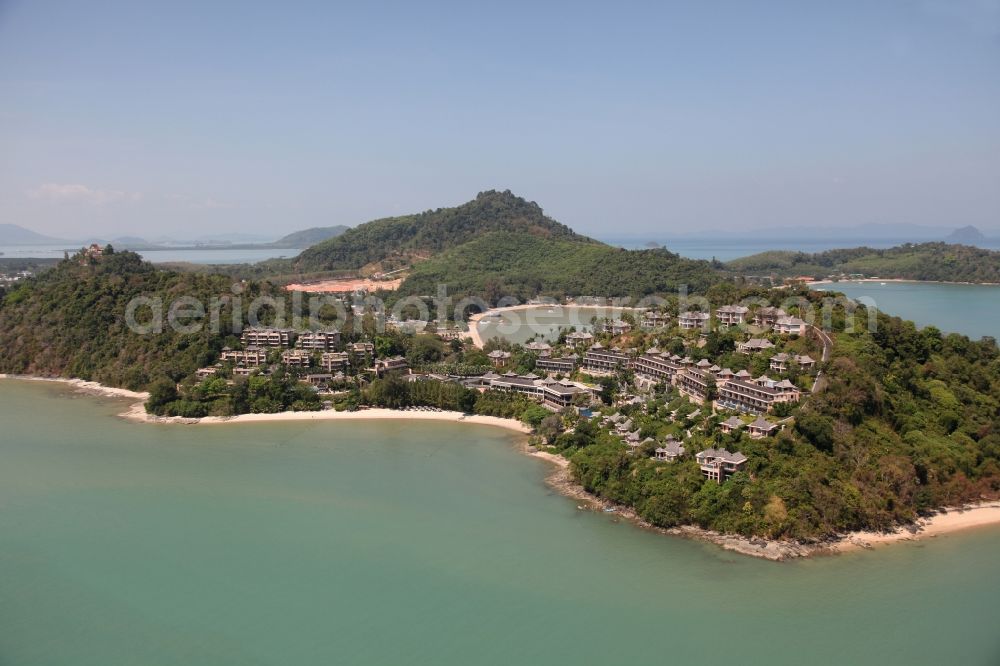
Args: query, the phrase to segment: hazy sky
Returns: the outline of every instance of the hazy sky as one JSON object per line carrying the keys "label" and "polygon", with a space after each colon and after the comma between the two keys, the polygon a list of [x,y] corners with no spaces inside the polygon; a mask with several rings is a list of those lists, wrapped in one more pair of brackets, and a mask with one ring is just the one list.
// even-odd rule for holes
{"label": "hazy sky", "polygon": [[302,3],[0,0],[0,220],[56,235],[194,235],[235,230],[282,233],[304,227],[343,224],[464,202],[483,189],[511,189],[580,231],[605,237],[774,226],[903,223],[1000,228],[1000,0],[781,2],[609,2]]}

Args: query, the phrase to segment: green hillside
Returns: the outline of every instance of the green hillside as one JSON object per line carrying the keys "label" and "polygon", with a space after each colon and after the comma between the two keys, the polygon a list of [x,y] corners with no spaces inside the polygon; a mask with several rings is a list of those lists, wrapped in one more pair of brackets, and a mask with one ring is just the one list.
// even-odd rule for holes
{"label": "green hillside", "polygon": [[[0,300],[0,373],[9,373],[75,377],[132,389],[144,389],[155,378],[168,377],[177,381],[216,358],[223,345],[235,342],[227,339],[232,329],[231,308],[227,305],[220,309],[221,335],[212,335],[207,326],[188,336],[172,331],[163,312],[163,333],[137,335],[126,326],[125,316],[128,303],[135,297],[159,298],[166,304],[183,295],[207,304],[212,297],[230,295],[232,282],[227,276],[193,273],[179,273],[157,269],[132,252],[116,252],[96,260],[76,259],[63,261],[43,274],[13,286]],[[273,291],[267,282],[246,284],[245,298]],[[144,308],[136,313],[136,321],[144,324],[150,311]]]}
{"label": "green hillside", "polygon": [[694,291],[703,291],[721,277],[708,262],[684,259],[665,250],[630,251],[576,238],[543,238],[512,232],[494,232],[444,252],[416,265],[399,291],[398,295],[427,295],[436,293],[437,284],[447,284],[451,295],[479,295],[494,304],[500,296],[513,296],[522,300],[539,295],[562,296],[570,295],[635,296],[675,291],[683,283]]}
{"label": "green hillside", "polygon": [[728,262],[725,267],[736,273],[762,275],[771,274],[783,277],[798,276],[810,276],[818,278],[840,273],[851,274],[855,273],[885,278],[942,281],[1000,283],[1000,252],[968,246],[942,243],[906,244],[888,249],[859,248],[831,250],[819,253],[776,251],[762,253]]}
{"label": "green hillside", "polygon": [[539,206],[509,192],[488,191],[479,194],[474,200],[453,208],[442,208],[417,214],[380,219],[360,225],[335,238],[323,242],[304,251],[295,261],[295,268],[300,272],[313,272],[343,270],[390,270],[407,266],[440,252],[472,240],[483,234],[498,231],[517,231],[534,237],[572,239],[581,242],[596,242],[574,233],[571,229],[547,217]]}
{"label": "green hillside", "polygon": [[328,227],[316,227],[298,231],[289,234],[279,239],[270,245],[281,248],[300,248],[309,247],[322,242],[341,235],[351,228],[344,225],[337,225]]}

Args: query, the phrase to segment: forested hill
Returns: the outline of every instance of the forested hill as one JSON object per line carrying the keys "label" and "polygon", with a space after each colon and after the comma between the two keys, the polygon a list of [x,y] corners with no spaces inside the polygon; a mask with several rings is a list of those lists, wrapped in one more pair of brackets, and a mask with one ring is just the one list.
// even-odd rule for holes
{"label": "forested hill", "polygon": [[329,227],[316,227],[298,231],[289,234],[270,244],[275,247],[288,248],[302,248],[311,246],[341,235],[351,228],[344,225],[338,225]]}
{"label": "forested hill", "polygon": [[452,296],[480,296],[493,305],[502,296],[511,296],[523,300],[542,295],[558,297],[584,295],[612,297],[673,293],[684,284],[691,292],[702,292],[723,277],[709,262],[685,259],[664,250],[624,250],[599,243],[560,238],[542,238],[510,232],[493,232],[416,264],[398,291],[399,296],[436,294],[437,285],[447,285]]}
{"label": "forested hill", "polygon": [[726,264],[727,269],[740,274],[773,275],[784,277],[803,276],[822,278],[838,273],[915,280],[991,283],[1000,283],[1000,252],[968,246],[943,243],[906,244],[888,249],[875,249],[866,247],[832,250],[819,253],[776,251],[762,253],[731,261]]}
{"label": "forested hill", "polygon": [[[167,327],[166,308],[177,297],[190,296],[207,305],[212,297],[231,295],[232,282],[227,276],[164,271],[153,267],[133,252],[118,252],[95,258],[78,257],[64,261],[39,276],[18,284],[8,294],[0,296],[0,373],[74,377],[137,390],[146,388],[151,381],[166,376],[177,382],[197,368],[214,361],[224,344],[235,344],[235,338],[227,338],[232,329],[231,307],[222,307],[220,335],[212,335],[207,325],[198,332],[183,336]],[[137,296],[164,300],[163,333],[138,335],[125,325],[127,303]],[[247,283],[244,299],[272,290],[268,283]],[[137,312],[136,320],[143,324],[148,318],[148,310]]]}
{"label": "forested hill", "polygon": [[548,218],[539,206],[509,192],[486,191],[479,194],[474,200],[453,208],[442,208],[417,214],[381,219],[362,224],[338,236],[309,248],[295,260],[295,268],[301,272],[352,270],[385,271],[403,267],[474,239],[483,234],[498,231],[517,232],[540,238],[570,239],[582,243],[597,243]]}
{"label": "forested hill", "polygon": [[436,294],[438,285],[447,285],[450,294],[460,296],[477,295],[494,304],[501,295],[526,299],[541,295],[563,296],[568,295],[633,296],[672,292],[682,285],[699,292],[723,278],[718,265],[682,258],[666,250],[631,251],[612,247],[578,233],[546,216],[538,205],[507,192],[487,191],[461,206],[368,222],[305,251],[294,261],[297,272],[346,271],[369,273],[406,269],[405,279],[396,296]]}

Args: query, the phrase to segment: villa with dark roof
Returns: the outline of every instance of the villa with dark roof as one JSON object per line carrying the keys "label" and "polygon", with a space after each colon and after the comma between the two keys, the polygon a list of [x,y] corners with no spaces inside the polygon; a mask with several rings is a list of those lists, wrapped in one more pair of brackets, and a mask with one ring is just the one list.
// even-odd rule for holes
{"label": "villa with dark roof", "polygon": [[737,452],[731,452],[723,448],[719,449],[710,448],[696,454],[696,459],[704,476],[708,479],[721,483],[734,474],[745,469],[748,459],[744,454]]}
{"label": "villa with dark roof", "polygon": [[737,325],[741,325],[745,323],[749,308],[739,305],[725,305],[715,310],[716,317],[720,326],[727,327]]}
{"label": "villa with dark roof", "polygon": [[686,311],[678,315],[678,326],[683,330],[688,330],[707,329],[710,318],[708,313],[693,311]]}

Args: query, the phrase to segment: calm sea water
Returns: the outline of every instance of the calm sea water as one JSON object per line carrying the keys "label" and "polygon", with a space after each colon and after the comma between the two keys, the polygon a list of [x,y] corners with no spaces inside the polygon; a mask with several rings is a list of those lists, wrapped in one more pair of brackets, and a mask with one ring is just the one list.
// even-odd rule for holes
{"label": "calm sea water", "polygon": [[122,403],[74,395],[54,385],[0,381],[0,662],[6,665],[229,664],[770,664],[996,664],[1000,662],[997,603],[1000,598],[1000,530],[989,529],[845,556],[779,564],[729,554],[705,544],[648,533],[604,515],[576,510],[575,503],[546,489],[544,463],[516,453],[514,435],[490,427],[412,422],[293,423],[210,426],[154,426],[127,423],[113,416]]}
{"label": "calm sea water", "polygon": [[[784,250],[801,252],[816,253],[833,249],[858,247],[889,248],[909,241],[905,239],[893,240],[875,240],[863,238],[844,237],[806,241],[759,238],[730,238],[724,232],[713,237],[697,238],[684,237],[680,238],[665,238],[653,236],[646,238],[625,238],[603,237],[599,239],[609,244],[629,249],[646,249],[650,241],[654,242],[686,258],[727,261],[772,250]],[[979,244],[982,247],[995,250],[1000,248],[994,240]]]}
{"label": "calm sea water", "polygon": [[946,332],[958,332],[975,339],[985,336],[993,336],[1000,339],[1000,287],[989,285],[967,285],[909,282],[887,282],[883,284],[875,282],[842,282],[831,285],[824,285],[813,288],[842,292],[849,297],[869,305],[873,304],[884,312],[911,320],[920,326],[933,325]]}
{"label": "calm sea water", "polygon": [[[251,263],[273,258],[290,257],[297,256],[302,250],[296,249],[250,248],[252,249],[216,249],[194,250],[166,249],[148,250],[138,253],[148,261],[156,263],[171,262],[185,262],[201,264],[228,264]],[[67,248],[55,246],[10,246],[0,248],[3,258],[62,258]],[[77,248],[69,248],[71,253]]]}
{"label": "calm sea water", "polygon": [[483,340],[498,337],[517,343],[524,343],[535,336],[551,341],[555,340],[560,329],[574,327],[580,331],[589,331],[593,329],[591,322],[595,316],[602,319],[615,317],[621,313],[622,309],[609,307],[567,306],[540,306],[528,309],[500,312],[497,317],[485,318],[478,322],[478,327]]}

